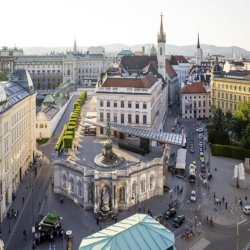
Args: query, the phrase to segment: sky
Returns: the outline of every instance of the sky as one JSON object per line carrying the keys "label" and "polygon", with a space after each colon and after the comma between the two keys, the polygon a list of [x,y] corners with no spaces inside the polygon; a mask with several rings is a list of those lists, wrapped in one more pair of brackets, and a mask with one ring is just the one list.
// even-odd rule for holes
{"label": "sky", "polygon": [[157,34],[160,24],[160,14],[163,13],[163,24],[167,39],[167,44],[182,45],[191,45],[197,43],[197,34],[199,31],[201,44],[207,44],[219,46],[238,46],[246,49],[250,51],[250,17],[249,13],[250,7],[250,0],[157,0],[153,1],[145,0],[30,0],[2,0],[0,4],[0,46],[34,47],[38,46],[45,47],[60,47],[73,46],[75,38],[78,46],[94,46],[118,43],[124,44],[130,46],[138,44],[150,43],[157,44]]}

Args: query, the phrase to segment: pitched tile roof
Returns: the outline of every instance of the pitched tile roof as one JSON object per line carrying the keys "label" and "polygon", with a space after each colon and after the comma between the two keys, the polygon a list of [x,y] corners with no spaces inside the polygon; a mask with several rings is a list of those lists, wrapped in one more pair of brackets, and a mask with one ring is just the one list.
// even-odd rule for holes
{"label": "pitched tile roof", "polygon": [[123,56],[121,60],[120,67],[123,69],[128,70],[126,71],[133,70],[141,70],[145,68],[145,67],[149,65],[150,61],[150,57],[148,56]]}
{"label": "pitched tile roof", "polygon": [[170,63],[173,65],[178,65],[180,63],[189,63],[187,59],[183,56],[174,56],[172,55],[170,59]]}
{"label": "pitched tile roof", "polygon": [[181,91],[181,94],[190,94],[203,93],[207,93],[207,92],[204,86],[204,83],[192,83],[192,84],[184,86]]}
{"label": "pitched tile roof", "polygon": [[129,77],[107,77],[101,87],[112,87],[137,88],[150,88],[156,83],[158,79],[153,75],[146,75],[148,76],[135,78]]}
{"label": "pitched tile roof", "polygon": [[167,58],[165,61],[166,72],[169,77],[172,78],[176,76],[177,76],[177,75],[170,62]]}

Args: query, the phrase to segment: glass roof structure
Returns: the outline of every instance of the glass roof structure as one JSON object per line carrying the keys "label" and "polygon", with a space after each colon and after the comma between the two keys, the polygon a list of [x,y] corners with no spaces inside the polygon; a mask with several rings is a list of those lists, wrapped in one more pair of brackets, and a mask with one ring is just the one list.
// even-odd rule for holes
{"label": "glass roof structure", "polygon": [[2,82],[0,85],[0,114],[2,113],[20,101],[24,99],[28,96],[34,93],[34,90],[32,81],[29,74],[26,70],[18,70],[18,73],[16,73],[12,76],[12,80],[9,82]]}
{"label": "glass roof structure", "polygon": [[[171,133],[170,133],[159,131],[148,130],[140,128],[135,128],[123,125],[110,123],[111,130],[112,129],[116,131],[134,136],[148,139],[164,143],[177,145],[181,146],[185,146],[186,142],[186,138],[185,134]],[[97,126],[102,127],[106,127],[106,124],[101,122],[97,122],[93,120],[89,119],[87,119],[83,120],[87,123]]]}
{"label": "glass roof structure", "polygon": [[79,247],[79,250],[100,250],[98,249],[107,250],[123,250],[130,249],[137,250],[141,249],[146,250],[160,250],[175,249],[175,238],[173,233],[150,216],[146,214],[136,214],[123,220],[83,239]]}

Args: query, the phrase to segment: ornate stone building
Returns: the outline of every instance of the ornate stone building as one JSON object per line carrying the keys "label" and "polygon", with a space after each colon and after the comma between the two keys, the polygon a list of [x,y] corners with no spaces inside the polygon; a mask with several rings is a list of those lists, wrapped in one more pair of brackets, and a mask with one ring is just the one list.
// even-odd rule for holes
{"label": "ornate stone building", "polygon": [[59,158],[54,161],[54,192],[63,194],[64,195],[78,203],[83,205],[85,209],[91,209],[93,208],[96,213],[100,208],[101,210],[103,199],[108,200],[109,206],[113,211],[126,210],[137,203],[150,198],[156,195],[163,195],[163,158],[158,158],[147,162],[142,161],[132,166],[127,162],[121,167],[116,167],[107,169],[104,167],[89,166],[85,164],[85,161],[79,162],[67,161]]}

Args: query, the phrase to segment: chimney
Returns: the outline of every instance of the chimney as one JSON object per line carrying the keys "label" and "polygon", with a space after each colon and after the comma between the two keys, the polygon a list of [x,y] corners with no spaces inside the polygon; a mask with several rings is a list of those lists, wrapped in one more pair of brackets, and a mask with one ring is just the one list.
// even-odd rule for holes
{"label": "chimney", "polygon": [[145,53],[145,46],[142,46],[142,50],[144,56]]}

